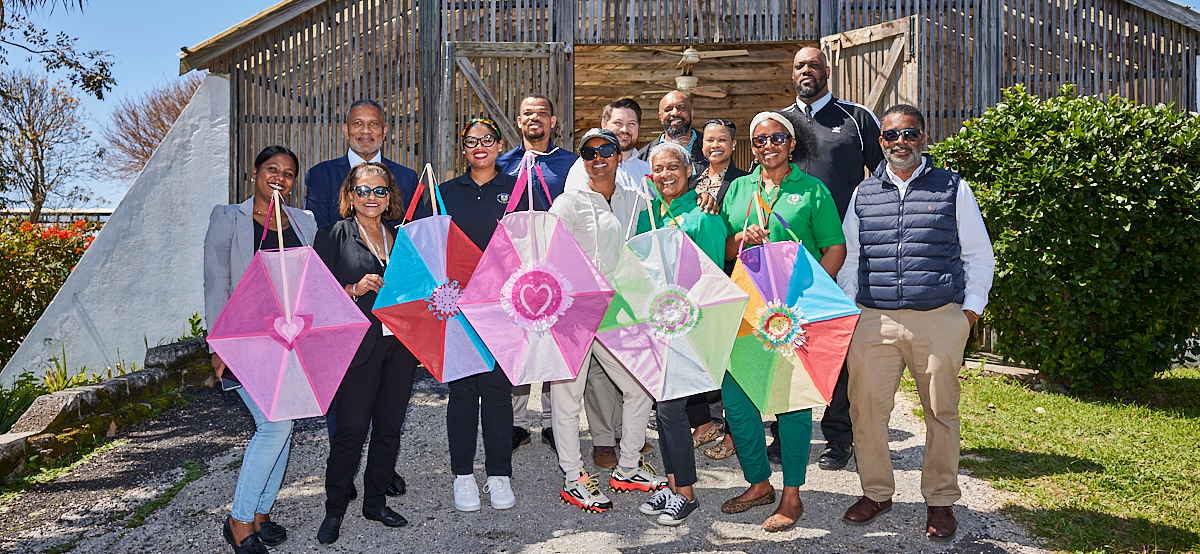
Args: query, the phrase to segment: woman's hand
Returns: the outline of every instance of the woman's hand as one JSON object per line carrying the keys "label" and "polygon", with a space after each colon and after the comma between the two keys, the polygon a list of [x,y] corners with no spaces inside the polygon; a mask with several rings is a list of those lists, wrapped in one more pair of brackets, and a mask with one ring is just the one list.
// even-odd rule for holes
{"label": "woman's hand", "polygon": [[223,374],[227,366],[215,351],[211,356],[211,362],[215,372],[216,378],[218,382],[222,379]]}
{"label": "woman's hand", "polygon": [[742,233],[742,240],[749,245],[758,245],[768,242],[768,232],[759,225],[757,224],[752,224]]}
{"label": "woman's hand", "polygon": [[697,197],[697,204],[703,212],[713,215],[717,215],[719,212],[719,206],[714,196],[708,193],[700,193]]}
{"label": "woman's hand", "polygon": [[347,292],[352,296],[360,296],[365,294],[369,291],[378,293],[384,284],[382,276],[375,274],[367,274],[355,284],[346,287]]}

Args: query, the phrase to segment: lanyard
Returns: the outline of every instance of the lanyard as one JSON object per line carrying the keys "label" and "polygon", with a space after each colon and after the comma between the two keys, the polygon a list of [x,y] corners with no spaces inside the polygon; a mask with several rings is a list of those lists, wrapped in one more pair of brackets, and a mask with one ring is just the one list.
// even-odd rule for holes
{"label": "lanyard", "polygon": [[386,250],[386,232],[381,218],[380,224],[383,241],[383,248],[378,251],[383,253],[382,258],[370,239],[361,223],[356,218],[356,222],[360,230],[360,234],[368,246],[372,254],[377,260],[382,267],[386,269],[389,259]]}

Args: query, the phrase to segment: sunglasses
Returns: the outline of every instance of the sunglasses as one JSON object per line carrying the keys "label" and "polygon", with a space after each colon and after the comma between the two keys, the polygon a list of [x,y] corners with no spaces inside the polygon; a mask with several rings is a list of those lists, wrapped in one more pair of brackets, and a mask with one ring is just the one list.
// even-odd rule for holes
{"label": "sunglasses", "polygon": [[462,140],[463,146],[467,148],[474,148],[475,146],[480,144],[485,147],[493,146],[497,142],[497,138],[494,135],[488,134],[481,137],[465,136]]}
{"label": "sunglasses", "polygon": [[886,130],[881,132],[881,135],[884,140],[888,142],[897,142],[902,135],[906,142],[918,142],[922,135],[922,133],[919,129],[907,128],[909,129],[897,130]]}
{"label": "sunglasses", "polygon": [[363,185],[354,187],[354,192],[361,198],[366,198],[373,192],[376,197],[381,198],[387,197],[390,191],[388,187],[382,186],[373,188]]}
{"label": "sunglasses", "polygon": [[617,146],[610,143],[595,147],[585,147],[580,150],[580,156],[585,160],[594,160],[598,155],[603,158],[608,158],[613,156],[616,152]]}
{"label": "sunglasses", "polygon": [[753,146],[761,148],[766,146],[769,140],[772,144],[779,145],[784,145],[791,136],[783,132],[778,132],[768,135],[759,135],[752,137],[751,141]]}

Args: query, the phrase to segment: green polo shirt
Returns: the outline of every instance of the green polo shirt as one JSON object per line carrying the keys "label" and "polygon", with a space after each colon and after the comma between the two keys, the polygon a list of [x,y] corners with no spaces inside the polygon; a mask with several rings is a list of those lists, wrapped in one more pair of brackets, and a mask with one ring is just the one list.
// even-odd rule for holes
{"label": "green polo shirt", "polygon": [[[781,184],[778,196],[773,193],[765,193],[764,201],[773,204],[773,210],[786,221],[792,231],[814,258],[821,260],[820,249],[846,243],[837,210],[829,191],[821,181],[803,172],[794,164],[790,164],[791,171]],[[747,210],[755,200],[755,194],[759,189],[759,172],[755,172],[736,179],[731,183],[721,208],[720,216],[726,227],[726,232],[730,237],[742,231],[745,225],[759,223],[756,209],[751,209],[747,218]],[[770,242],[779,242],[793,240],[791,236],[774,215],[768,215],[767,229]]]}
{"label": "green polo shirt", "polygon": [[[656,227],[671,226],[682,229],[719,268],[724,267],[724,253],[727,234],[724,224],[719,216],[703,212],[697,204],[697,193],[693,190],[689,190],[669,204],[669,213],[656,217],[655,222]],[[656,215],[662,212],[660,199],[656,198],[652,203],[651,211],[642,211],[639,217],[637,231],[640,234],[651,230],[650,218],[652,213]]]}

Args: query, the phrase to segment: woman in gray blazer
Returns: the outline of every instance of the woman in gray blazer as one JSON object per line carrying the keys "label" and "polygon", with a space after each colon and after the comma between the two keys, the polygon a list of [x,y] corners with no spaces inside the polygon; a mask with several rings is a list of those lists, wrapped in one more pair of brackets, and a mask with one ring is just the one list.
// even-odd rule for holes
{"label": "woman in gray blazer", "polygon": [[[279,190],[284,199],[291,192],[299,166],[297,156],[285,147],[269,146],[254,159],[254,196],[240,204],[215,206],[204,242],[204,284],[206,319],[210,330],[258,250],[280,248],[276,232],[277,224],[269,210],[273,189]],[[270,512],[281,484],[288,460],[293,421],[270,422],[215,352],[212,356],[213,367],[225,390],[235,389],[254,417],[256,430],[243,456],[230,517],[225,522],[223,534],[236,554],[267,553],[266,546],[275,546],[287,539],[286,529],[270,520]],[[283,206],[284,247],[308,246],[317,231],[312,213]],[[263,240],[264,226],[272,230]]]}

